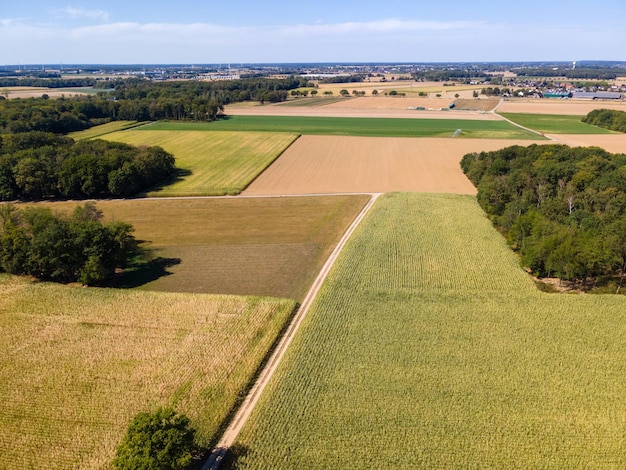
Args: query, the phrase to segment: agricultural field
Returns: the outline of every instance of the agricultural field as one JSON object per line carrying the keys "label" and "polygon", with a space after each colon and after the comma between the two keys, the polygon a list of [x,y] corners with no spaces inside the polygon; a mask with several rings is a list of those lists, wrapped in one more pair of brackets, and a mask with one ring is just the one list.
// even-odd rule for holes
{"label": "agricultural field", "polygon": [[566,134],[558,135],[560,134],[546,135],[557,143],[562,143],[571,146],[595,146],[600,147],[612,153],[626,153],[626,134],[620,133],[613,133],[609,134],[590,134],[580,135]]}
{"label": "agricultural field", "polygon": [[[337,136],[302,136],[269,168],[242,193],[248,196],[261,195],[339,193],[404,191],[476,194],[475,188],[460,169],[460,159],[468,152],[494,150],[516,144],[527,145],[534,142],[526,141],[467,139],[343,137]],[[545,140],[533,143],[549,142]]]}
{"label": "agricultural field", "polygon": [[547,134],[615,134],[617,133],[600,127],[587,124],[581,121],[583,116],[565,115],[531,114],[518,113],[514,114],[506,113],[499,113],[504,117],[522,126]]}
{"label": "agricultural field", "polygon": [[[199,131],[204,130],[238,132],[284,132],[311,135],[336,135],[382,137],[452,137],[459,128],[463,131],[456,137],[465,138],[504,139],[538,139],[537,135],[519,128],[503,120],[430,119],[374,118],[325,117],[301,116],[268,116],[236,115],[208,123],[158,122],[132,132],[177,131],[177,135],[183,135],[180,131]],[[112,138],[122,134],[113,134]]]}
{"label": "agricultural field", "polygon": [[626,111],[626,102],[622,101],[575,100],[571,99],[564,100],[560,99],[510,99],[504,101],[502,105],[498,108],[498,113],[514,113],[561,115],[566,115],[583,116],[595,109],[612,109]]}
{"label": "agricultural field", "polygon": [[246,387],[295,306],[293,301],[268,298],[178,294],[100,289],[83,289],[35,282],[0,274],[0,399],[0,468],[11,469],[51,468],[111,469],[111,460],[132,418],[140,411],[153,411],[156,407],[169,405],[190,417],[203,445],[209,446],[218,429]]}
{"label": "agricultural field", "polygon": [[[297,137],[295,133],[277,132],[271,134],[255,132],[197,132],[192,129],[205,130],[210,129],[200,124],[194,127],[193,123],[156,123],[135,129],[111,133],[101,137],[107,140],[123,142],[134,145],[160,146],[174,155],[179,173],[175,180],[151,191],[146,195],[159,197],[176,196],[206,196],[238,194],[283,152]],[[216,131],[220,129],[209,128]]]}
{"label": "agricultural field", "polygon": [[145,123],[134,121],[113,121],[108,123],[100,125],[81,131],[79,131],[70,133],[67,135],[75,140],[85,140],[100,137],[113,132],[124,130],[139,126]]}
{"label": "agricultural field", "polygon": [[[119,281],[119,287],[136,287],[143,290],[268,296],[289,298],[301,301],[328,256],[349,225],[367,202],[369,196],[357,196],[253,198],[169,199],[155,198],[119,201],[99,201],[96,206],[103,211],[105,220],[122,220],[134,225],[136,239],[150,241],[145,247],[154,251],[156,261],[152,267],[128,275]],[[45,204],[58,211],[71,211],[76,206],[75,202]]]}
{"label": "agricultural field", "polygon": [[277,372],[235,446],[230,468],[626,468],[626,384],[624,380],[626,353],[623,333],[626,320],[626,298],[612,295],[561,295],[540,293],[472,196],[396,193],[382,197],[348,243],[321,290]]}
{"label": "agricultural field", "polygon": [[15,87],[4,87],[0,88],[0,94],[10,99],[17,98],[40,98],[45,94],[51,98],[55,98],[94,94],[104,91],[103,90],[90,87],[53,88],[17,86]]}

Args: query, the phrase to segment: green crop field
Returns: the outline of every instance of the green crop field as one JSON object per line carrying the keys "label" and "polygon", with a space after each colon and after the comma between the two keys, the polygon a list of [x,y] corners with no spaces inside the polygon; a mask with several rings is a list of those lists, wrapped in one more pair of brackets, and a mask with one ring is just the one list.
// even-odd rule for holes
{"label": "green crop field", "polygon": [[174,122],[158,122],[141,128],[141,131],[158,130],[198,131],[202,130],[260,132],[287,132],[311,135],[340,135],[394,137],[451,137],[457,129],[463,130],[458,137],[504,139],[538,139],[537,135],[514,126],[505,121],[485,120],[443,119],[362,118],[334,117],[270,116],[230,116],[210,123]]}
{"label": "green crop field", "polygon": [[109,140],[123,142],[135,145],[158,145],[174,155],[177,167],[181,170],[177,178],[148,193],[149,196],[206,196],[231,194],[238,194],[268,166],[298,137],[294,134],[279,132],[270,134],[250,132],[194,132],[184,128],[190,125],[183,122],[180,129],[156,129],[154,124],[135,129],[108,134],[102,138]]}
{"label": "green crop field", "polygon": [[[96,206],[104,212],[106,219],[122,220],[134,225],[136,239],[150,241],[148,245],[162,261],[150,269],[132,274],[121,281],[124,286],[138,286],[142,289],[176,292],[215,293],[245,295],[258,295],[290,298],[301,301],[327,257],[352,221],[368,200],[369,196],[349,196],[252,198],[171,199],[156,198],[122,201],[100,201]],[[71,211],[76,206],[75,202],[47,204],[59,211]]]}
{"label": "green crop field", "polygon": [[0,468],[7,469],[101,469],[110,468],[115,449],[135,414],[168,405],[189,416],[204,446],[209,445],[219,427],[249,383],[260,363],[295,307],[292,301],[267,298],[160,293],[71,287],[31,282],[20,278],[0,275],[0,441]]}
{"label": "green crop field", "polygon": [[75,140],[83,140],[97,138],[113,132],[129,129],[144,124],[143,122],[133,121],[113,121],[108,123],[100,125],[81,131],[79,131],[70,133],[67,135]]}
{"label": "green crop field", "polygon": [[498,232],[494,230],[472,196],[396,193],[381,197],[343,251],[273,379],[234,448],[233,468],[612,468],[626,468],[626,341],[626,300],[623,296],[547,294],[538,291]]}
{"label": "green crop field", "polygon": [[554,134],[612,134],[612,131],[584,123],[581,120],[583,116],[561,115],[531,114],[515,113],[501,113],[502,116],[520,125],[543,133]]}

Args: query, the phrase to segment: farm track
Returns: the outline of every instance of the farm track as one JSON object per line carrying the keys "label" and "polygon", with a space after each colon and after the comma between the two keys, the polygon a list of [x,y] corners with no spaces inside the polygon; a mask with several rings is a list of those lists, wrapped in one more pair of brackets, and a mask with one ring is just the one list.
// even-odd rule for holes
{"label": "farm track", "polygon": [[284,335],[280,340],[267,363],[250,390],[203,467],[202,470],[214,470],[219,469],[228,450],[232,446],[249,417],[264,390],[271,379],[293,339],[329,272],[349,238],[369,211],[375,202],[382,193],[371,193],[371,198],[344,234],[324,265],[308,292],[297,313],[293,318]]}

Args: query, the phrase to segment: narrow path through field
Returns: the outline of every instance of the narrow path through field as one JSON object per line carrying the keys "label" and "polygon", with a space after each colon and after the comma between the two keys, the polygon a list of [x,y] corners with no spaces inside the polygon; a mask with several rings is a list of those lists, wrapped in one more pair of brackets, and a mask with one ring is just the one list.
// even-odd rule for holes
{"label": "narrow path through field", "polygon": [[308,310],[339,254],[356,228],[364,218],[376,200],[383,193],[372,193],[371,198],[344,234],[324,265],[308,292],[300,307],[271,356],[228,426],[207,461],[203,466],[201,470],[214,470],[219,468],[228,450],[232,446],[278,366],[287,349],[291,343]]}
{"label": "narrow path through field", "polygon": [[497,109],[502,105],[503,101],[504,100],[502,100],[499,105],[495,108],[493,112],[498,115],[501,119],[517,127],[530,132],[537,134],[550,140],[555,140],[555,139],[539,131],[529,128],[523,126],[505,117],[500,114],[497,114]]}

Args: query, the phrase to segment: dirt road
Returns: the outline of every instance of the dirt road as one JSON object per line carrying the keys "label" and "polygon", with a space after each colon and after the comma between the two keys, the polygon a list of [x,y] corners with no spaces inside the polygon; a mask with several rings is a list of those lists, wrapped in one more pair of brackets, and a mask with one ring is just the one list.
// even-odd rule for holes
{"label": "dirt road", "polygon": [[304,300],[280,341],[243,402],[235,414],[209,458],[201,470],[214,470],[219,468],[228,450],[233,444],[251,414],[263,391],[271,379],[300,326],[320,288],[341,251],[356,228],[364,218],[380,195],[380,193],[372,193],[370,200],[355,219],[343,236],[331,254],[309,290]]}

